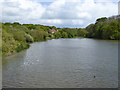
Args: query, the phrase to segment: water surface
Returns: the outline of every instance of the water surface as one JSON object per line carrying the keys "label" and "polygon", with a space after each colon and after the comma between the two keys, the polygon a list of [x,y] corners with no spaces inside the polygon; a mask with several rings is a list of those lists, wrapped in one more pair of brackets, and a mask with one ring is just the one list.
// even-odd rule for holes
{"label": "water surface", "polygon": [[3,59],[3,87],[11,87],[36,88],[94,88],[92,87],[101,88],[114,88],[118,87],[118,42],[116,41],[97,40],[93,39],[85,39],[87,38],[82,39],[76,38],[78,39],[55,39],[44,42],[39,42],[31,44],[30,48],[26,50],[11,56],[4,58]]}

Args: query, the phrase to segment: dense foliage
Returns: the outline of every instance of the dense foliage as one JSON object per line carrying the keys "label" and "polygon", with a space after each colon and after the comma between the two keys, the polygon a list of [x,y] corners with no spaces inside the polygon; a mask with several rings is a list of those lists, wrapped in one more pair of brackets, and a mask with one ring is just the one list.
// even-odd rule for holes
{"label": "dense foliage", "polygon": [[88,31],[88,35],[87,33],[86,37],[93,38],[103,39],[116,40],[120,40],[120,22],[118,22],[118,19],[107,18],[103,17],[105,18],[101,18],[97,19],[95,24],[90,24],[90,25],[86,27],[86,30]]}
{"label": "dense foliage", "polygon": [[2,25],[2,54],[5,55],[9,55],[13,53],[20,52],[21,50],[29,48],[29,44],[35,42],[39,41],[43,41],[51,39],[66,38],[84,37],[92,38],[105,39],[119,40],[120,38],[120,24],[117,19],[102,17],[104,18],[101,18],[97,19],[95,24],[91,24],[84,29],[80,28],[57,28],[54,26],[45,26],[41,25],[25,24],[19,24],[18,22],[10,23],[1,23]]}
{"label": "dense foliage", "polygon": [[[2,51],[3,55],[9,55],[13,53],[20,52],[21,50],[29,48],[29,44],[37,41],[43,41],[51,39],[62,38],[72,38],[80,36],[85,36],[85,34],[86,34],[84,29],[74,29],[64,28],[60,29],[59,27],[59,29],[54,26],[46,26],[40,25],[26,24],[22,24],[22,25],[17,22],[13,23],[2,23]],[[50,31],[52,29],[54,29],[56,32],[52,34]],[[82,34],[78,34],[78,32],[82,32]]]}

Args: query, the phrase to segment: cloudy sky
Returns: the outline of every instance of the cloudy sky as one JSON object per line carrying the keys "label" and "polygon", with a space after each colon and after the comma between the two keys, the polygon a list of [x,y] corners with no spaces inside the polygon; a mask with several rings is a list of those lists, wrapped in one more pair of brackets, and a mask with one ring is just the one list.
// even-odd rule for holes
{"label": "cloudy sky", "polygon": [[0,17],[0,20],[2,20],[2,22],[14,22],[16,21],[22,23],[29,23],[47,25],[53,25],[59,27],[73,27],[77,28],[82,27],[86,27],[88,24],[93,23],[94,23],[97,18],[102,17],[107,17],[115,15],[119,14],[118,13],[118,1],[120,0],[1,0],[0,3],[0,8],[2,8],[1,13],[0,13],[2,17]]}

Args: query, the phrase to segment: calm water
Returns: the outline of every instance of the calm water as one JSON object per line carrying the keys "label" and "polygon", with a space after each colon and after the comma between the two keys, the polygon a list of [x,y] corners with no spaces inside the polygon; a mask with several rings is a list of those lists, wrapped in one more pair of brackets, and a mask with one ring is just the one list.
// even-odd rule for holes
{"label": "calm water", "polygon": [[99,87],[97,88],[104,87],[111,88],[118,87],[118,45],[117,41],[93,40],[95,39],[54,39],[56,40],[51,40],[44,42],[33,43],[30,48],[26,50],[11,56],[4,58],[3,59],[3,87],[12,87],[37,88],[82,88]]}

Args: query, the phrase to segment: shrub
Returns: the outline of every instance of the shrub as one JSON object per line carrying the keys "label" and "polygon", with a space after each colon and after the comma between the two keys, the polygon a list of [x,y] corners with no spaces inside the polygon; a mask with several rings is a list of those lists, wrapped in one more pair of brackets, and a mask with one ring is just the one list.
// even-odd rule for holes
{"label": "shrub", "polygon": [[25,42],[26,40],[25,36],[25,32],[21,31],[17,31],[13,32],[14,39],[18,41],[22,41]]}
{"label": "shrub", "polygon": [[19,52],[30,47],[30,45],[26,43],[23,43],[19,45],[16,49],[17,52]]}
{"label": "shrub", "polygon": [[28,34],[25,34],[26,42],[30,42],[30,43],[34,42],[34,40],[32,36]]}

